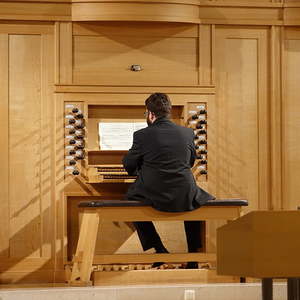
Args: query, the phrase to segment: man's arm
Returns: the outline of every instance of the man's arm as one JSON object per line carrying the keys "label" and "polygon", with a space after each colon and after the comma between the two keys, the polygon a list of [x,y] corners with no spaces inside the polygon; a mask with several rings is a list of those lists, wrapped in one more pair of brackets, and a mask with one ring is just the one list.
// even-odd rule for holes
{"label": "man's arm", "polygon": [[195,135],[193,129],[191,129],[191,147],[190,147],[191,149],[190,164],[191,169],[194,165],[196,158],[196,150],[194,140]]}
{"label": "man's arm", "polygon": [[126,156],[124,156],[123,161],[123,165],[129,175],[137,175],[137,170],[141,167],[142,161],[141,143],[140,139],[140,135],[136,131],[133,136],[133,144],[131,148],[129,150]]}

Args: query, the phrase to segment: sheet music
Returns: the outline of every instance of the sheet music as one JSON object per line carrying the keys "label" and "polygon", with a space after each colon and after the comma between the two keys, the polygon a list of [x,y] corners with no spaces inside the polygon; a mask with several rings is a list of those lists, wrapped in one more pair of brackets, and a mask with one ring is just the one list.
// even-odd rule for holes
{"label": "sheet music", "polygon": [[131,121],[133,122],[101,122],[98,124],[98,128],[100,144],[100,150],[127,150],[131,148],[133,139],[133,133],[138,130],[147,127],[147,122],[137,122]]}

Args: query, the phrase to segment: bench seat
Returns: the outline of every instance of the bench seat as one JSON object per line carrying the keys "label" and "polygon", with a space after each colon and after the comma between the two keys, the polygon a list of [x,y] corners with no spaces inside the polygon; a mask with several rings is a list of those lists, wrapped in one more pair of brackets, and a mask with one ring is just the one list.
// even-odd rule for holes
{"label": "bench seat", "polygon": [[[128,207],[145,206],[149,206],[149,204],[146,204],[140,201],[126,200],[100,200],[96,201],[88,201],[80,202],[79,207],[95,207],[93,208],[100,207]],[[205,204],[201,207],[214,206],[245,206],[249,205],[247,200],[235,199],[217,199],[215,200],[210,200]]]}

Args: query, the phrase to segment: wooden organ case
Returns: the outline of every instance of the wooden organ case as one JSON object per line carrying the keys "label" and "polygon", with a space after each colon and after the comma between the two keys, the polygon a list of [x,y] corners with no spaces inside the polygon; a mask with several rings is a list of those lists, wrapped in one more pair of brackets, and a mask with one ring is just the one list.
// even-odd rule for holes
{"label": "wooden organ case", "polygon": [[[63,121],[64,153],[60,155],[64,162],[64,189],[63,193],[64,229],[63,235],[67,242],[63,247],[64,264],[68,265],[74,255],[78,238],[79,221],[78,216],[78,205],[80,201],[106,199],[123,199],[128,187],[136,179],[127,174],[122,165],[122,159],[128,150],[103,148],[103,137],[99,131],[99,124],[120,124],[134,122],[145,122],[145,100],[152,92],[166,92],[172,101],[172,111],[171,120],[177,124],[193,128],[195,135],[195,144],[197,151],[197,159],[192,171],[199,186],[213,194],[214,155],[210,153],[210,143],[214,143],[215,129],[212,125],[215,118],[215,90],[212,83],[214,74],[206,68],[211,68],[212,61],[209,53],[200,51],[204,46],[199,37],[199,25],[162,23],[152,24],[145,22],[138,23],[104,22],[102,23],[72,24],[73,40],[71,77],[73,83],[57,85],[57,101]],[[107,222],[101,225],[101,234],[98,234],[95,254],[124,254],[143,252],[131,223],[116,222],[112,223]],[[184,230],[182,222],[156,222],[155,225],[169,251],[178,253],[187,251]],[[199,59],[207,59],[205,69],[199,67]],[[203,32],[203,39],[210,35],[208,26]],[[118,135],[113,143],[118,144]],[[214,252],[213,246],[210,252]]]}
{"label": "wooden organ case", "polygon": [[[71,261],[78,235],[78,202],[88,199],[121,199],[133,178],[119,178],[125,175],[118,167],[125,150],[115,151],[100,150],[97,125],[100,117],[117,123],[132,119],[143,120],[144,101],[151,93],[160,91],[169,94],[174,106],[173,120],[183,125],[196,127],[199,120],[192,117],[201,110],[197,106],[205,105],[207,124],[196,131],[202,131],[197,141],[199,158],[193,171],[199,185],[218,198],[240,198],[249,200],[249,206],[242,211],[298,209],[300,188],[299,123],[300,6],[297,0],[225,1],[147,1],[105,1],[26,0],[22,1],[0,1],[0,80],[1,166],[0,179],[2,187],[0,191],[0,281],[4,283],[29,282],[65,282],[65,267]],[[102,225],[103,234],[98,236],[97,253],[134,253],[142,251],[137,238],[130,224],[118,223]],[[186,250],[182,227],[178,223],[155,223],[169,251],[182,252]],[[216,251],[216,228],[223,224],[208,221],[207,226],[206,246],[211,253]],[[80,110],[84,118],[76,116],[75,125],[84,120],[84,128],[75,128],[76,140],[72,128],[66,128],[72,115],[78,114],[73,108]]]}

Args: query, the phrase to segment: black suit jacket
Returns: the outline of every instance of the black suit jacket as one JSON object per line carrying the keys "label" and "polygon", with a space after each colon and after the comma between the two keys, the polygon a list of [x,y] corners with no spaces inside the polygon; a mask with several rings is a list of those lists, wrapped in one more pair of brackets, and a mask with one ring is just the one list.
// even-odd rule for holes
{"label": "black suit jacket", "polygon": [[126,198],[130,200],[139,200],[148,203],[158,210],[174,212],[190,211],[195,209],[206,203],[207,200],[215,198],[197,186],[193,175],[190,168],[194,165],[196,154],[194,142],[194,133],[192,129],[186,128],[175,124],[166,118],[159,118],[151,125],[134,133],[133,144],[127,155],[123,159],[123,164],[129,175],[137,174],[137,180],[129,187]]}

